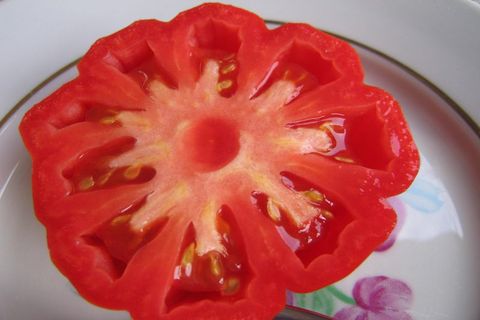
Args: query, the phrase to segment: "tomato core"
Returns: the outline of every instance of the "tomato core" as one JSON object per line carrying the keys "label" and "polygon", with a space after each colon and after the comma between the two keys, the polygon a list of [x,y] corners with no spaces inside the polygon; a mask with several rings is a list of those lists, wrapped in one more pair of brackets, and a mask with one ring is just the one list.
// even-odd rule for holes
{"label": "tomato core", "polygon": [[239,133],[235,124],[219,118],[206,118],[194,122],[187,128],[184,134],[183,145],[183,149],[187,160],[196,171],[205,172],[218,170],[226,165],[235,158],[238,153],[240,147],[239,140]]}

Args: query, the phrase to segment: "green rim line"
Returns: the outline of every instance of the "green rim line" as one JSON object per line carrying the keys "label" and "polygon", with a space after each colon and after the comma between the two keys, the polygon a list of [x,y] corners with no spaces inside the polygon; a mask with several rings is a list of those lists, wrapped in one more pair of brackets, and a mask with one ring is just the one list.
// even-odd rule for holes
{"label": "green rim line", "polygon": [[[343,40],[351,44],[353,44],[365,49],[379,56],[396,65],[424,84],[446,102],[446,104],[452,108],[461,118],[474,133],[480,139],[480,126],[468,113],[468,112],[457,103],[445,92],[433,83],[433,82],[405,64],[394,58],[370,46],[345,36],[323,29],[314,27],[326,33]],[[266,23],[279,26],[286,23],[290,23],[287,21],[281,21],[270,19],[264,19]]]}
{"label": "green rim line", "polygon": [[81,58],[78,58],[73,61],[67,64],[49,76],[30,91],[20,100],[6,113],[4,117],[0,119],[0,128],[7,123],[7,122],[26,102],[33,96],[38,92],[63,73],[75,66],[79,62]]}
{"label": "green rim line", "polygon": [[324,289],[327,291],[339,300],[347,304],[355,305],[356,303],[354,299],[344,293],[334,286],[329,286]]}
{"label": "green rim line", "polygon": [[[459,105],[443,91],[432,82],[411,68],[390,56],[382,52],[360,42],[338,34],[324,30],[325,32],[366,49],[384,58],[400,67],[404,70],[423,83],[441,97],[465,122],[473,131],[478,138],[480,138],[480,127],[472,117]],[[55,72],[39,84],[26,95],[0,119],[0,129],[12,117],[14,113],[36,93],[44,87],[55,78],[76,64],[80,59],[80,57]],[[287,23],[288,22],[269,19],[265,19],[265,23],[280,25]]]}

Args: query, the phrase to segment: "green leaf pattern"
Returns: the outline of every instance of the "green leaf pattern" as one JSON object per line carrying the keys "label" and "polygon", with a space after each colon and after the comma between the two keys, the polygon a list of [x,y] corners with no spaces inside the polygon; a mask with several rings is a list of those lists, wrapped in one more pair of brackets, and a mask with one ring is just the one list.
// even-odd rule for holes
{"label": "green leaf pattern", "polygon": [[311,293],[305,294],[295,294],[295,305],[301,308],[312,310],[331,316],[336,309],[335,308],[338,302],[351,305],[355,304],[354,299],[344,293],[340,290],[334,286],[329,286],[317,291]]}

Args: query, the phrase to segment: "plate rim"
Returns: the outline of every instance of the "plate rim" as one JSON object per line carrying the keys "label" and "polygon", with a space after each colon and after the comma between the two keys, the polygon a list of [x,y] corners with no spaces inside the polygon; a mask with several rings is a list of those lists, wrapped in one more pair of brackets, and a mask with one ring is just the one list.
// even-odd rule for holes
{"label": "plate rim", "polygon": [[[326,33],[360,47],[385,59],[399,67],[424,84],[444,101],[461,119],[473,132],[480,141],[480,126],[469,113],[444,91],[420,73],[413,68],[376,48],[346,36],[327,30],[318,28],[314,24],[313,27]],[[76,66],[83,56],[80,56],[57,70],[34,87],[13,106],[7,112],[0,120],[0,131],[16,113],[30,98],[64,72]],[[265,23],[278,26],[291,22],[272,19],[264,19]]]}
{"label": "plate rim", "polygon": [[[387,60],[400,68],[424,84],[429,89],[445,102],[462,120],[462,124],[468,126],[480,140],[480,127],[470,115],[454,100],[432,82],[407,65],[388,55],[372,47],[353,39],[333,32],[321,30],[336,37],[367,50],[376,55]],[[29,99],[65,72],[75,67],[82,57],[75,59],[57,70],[34,87],[13,106],[0,120],[0,131],[9,123],[9,121],[19,114],[17,112],[30,100]],[[266,20],[264,22],[279,25],[286,23],[285,22],[274,20]]]}

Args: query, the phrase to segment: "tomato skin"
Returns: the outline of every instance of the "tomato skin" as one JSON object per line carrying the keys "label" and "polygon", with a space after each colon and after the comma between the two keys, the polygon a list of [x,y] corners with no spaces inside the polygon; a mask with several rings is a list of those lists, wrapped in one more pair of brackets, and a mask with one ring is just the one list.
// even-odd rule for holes
{"label": "tomato skin", "polygon": [[[407,190],[419,170],[419,155],[398,103],[385,91],[363,84],[363,71],[357,54],[348,44],[305,24],[287,24],[269,31],[261,18],[244,10],[222,4],[205,4],[180,14],[170,22],[142,20],[96,42],[78,64],[79,75],[27,112],[20,126],[20,132],[33,160],[32,185],[36,217],[46,226],[51,260],[88,301],[103,307],[129,311],[134,319],[271,319],[284,307],[286,289],[304,293],[318,289],[346,277],[385,240],[395,226],[396,214],[383,200]],[[174,275],[178,266],[192,268],[196,265],[185,257],[186,247],[192,243],[198,256],[213,251],[218,255],[243,257],[239,291],[231,296],[216,292],[199,293],[176,285]],[[286,230],[294,234],[313,220],[308,211],[324,215],[312,245],[301,243],[302,253],[286,245]],[[231,232],[232,246],[223,246],[225,239],[215,238],[215,208],[226,204],[230,210],[222,228]],[[269,207],[251,200],[255,191],[272,200]],[[314,198],[305,198],[305,190],[314,190]],[[169,102],[182,111],[170,112]],[[215,80],[214,94],[207,90]],[[329,205],[321,207],[316,201],[327,201]],[[290,197],[302,203],[295,207]],[[319,210],[328,206],[335,212]],[[207,77],[218,73],[217,80]],[[306,212],[293,212],[300,207]]]}

